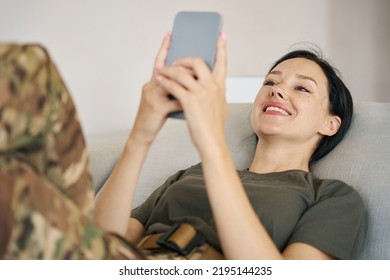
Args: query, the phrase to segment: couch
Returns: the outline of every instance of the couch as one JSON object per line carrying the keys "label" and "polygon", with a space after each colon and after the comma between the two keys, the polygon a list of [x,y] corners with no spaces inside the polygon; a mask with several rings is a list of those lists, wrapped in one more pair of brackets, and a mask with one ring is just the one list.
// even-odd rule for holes
{"label": "couch", "polygon": [[[366,240],[360,259],[390,259],[390,194],[390,103],[360,102],[355,102],[355,112],[353,122],[350,130],[343,141],[329,154],[313,167],[313,173],[322,178],[335,178],[340,179],[353,186],[362,196],[367,208]],[[134,206],[138,205],[157,187],[164,182],[167,177],[178,170],[186,168],[198,162],[199,157],[189,137],[185,121],[169,118],[152,147],[141,174],[135,200]],[[226,127],[226,132],[230,147],[237,169],[247,168],[254,153],[255,141],[252,134],[249,120],[251,105],[246,103],[229,104],[229,116]],[[87,140],[94,182],[95,191],[98,192],[111,170],[123,147],[129,131],[121,131],[97,135],[87,136]]]}

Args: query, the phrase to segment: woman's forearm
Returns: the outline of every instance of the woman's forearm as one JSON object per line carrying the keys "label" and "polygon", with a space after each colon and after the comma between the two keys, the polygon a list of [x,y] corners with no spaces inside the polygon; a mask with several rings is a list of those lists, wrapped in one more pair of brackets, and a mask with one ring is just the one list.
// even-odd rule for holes
{"label": "woman's forearm", "polygon": [[259,220],[248,199],[234,165],[226,143],[222,144],[220,143],[213,149],[208,149],[208,152],[201,153],[203,169],[207,187],[207,191],[216,223],[218,233],[225,256],[230,259],[280,259],[283,257]]}

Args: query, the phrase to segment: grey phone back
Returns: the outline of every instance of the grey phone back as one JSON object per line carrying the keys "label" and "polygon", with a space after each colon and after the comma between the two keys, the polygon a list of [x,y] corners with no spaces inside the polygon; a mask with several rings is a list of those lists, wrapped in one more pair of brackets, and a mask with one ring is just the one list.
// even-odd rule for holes
{"label": "grey phone back", "polygon": [[212,70],[214,64],[216,51],[216,45],[221,28],[222,23],[222,19],[221,15],[215,12],[179,12],[175,17],[171,41],[167,58],[167,64],[170,65],[176,60],[190,56],[201,57]]}
{"label": "grey phone back", "polygon": [[[215,12],[179,12],[175,17],[171,40],[168,52],[166,64],[170,65],[175,61],[185,57],[199,57],[203,59],[210,69],[212,69],[214,65],[216,52],[216,46],[222,23],[222,16]],[[184,119],[183,112],[173,112],[167,116],[171,118]]]}

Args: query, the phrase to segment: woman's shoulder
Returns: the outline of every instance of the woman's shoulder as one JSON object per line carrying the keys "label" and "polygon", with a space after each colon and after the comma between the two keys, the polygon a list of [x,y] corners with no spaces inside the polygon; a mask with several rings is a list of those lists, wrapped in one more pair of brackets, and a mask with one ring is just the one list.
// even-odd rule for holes
{"label": "woman's shoulder", "polygon": [[186,168],[180,170],[172,176],[175,177],[176,182],[178,180],[184,179],[182,178],[193,175],[198,176],[203,176],[202,165],[200,162]]}
{"label": "woman's shoulder", "polygon": [[314,173],[309,172],[308,174],[311,178],[316,195],[316,200],[322,200],[329,197],[334,197],[345,198],[342,200],[352,200],[359,204],[364,204],[362,198],[358,192],[354,187],[343,181],[339,179],[331,178],[320,178],[313,174]]}

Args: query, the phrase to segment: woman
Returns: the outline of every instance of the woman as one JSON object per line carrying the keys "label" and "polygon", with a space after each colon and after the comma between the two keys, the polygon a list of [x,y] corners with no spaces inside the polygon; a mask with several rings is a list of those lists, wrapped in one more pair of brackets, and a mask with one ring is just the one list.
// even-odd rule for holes
{"label": "woman", "polygon": [[[352,102],[349,92],[332,68],[323,60],[312,53],[304,51],[293,52],[278,60],[268,74],[254,102],[251,118],[253,130],[259,139],[253,160],[248,170],[236,172],[223,131],[228,109],[225,98],[226,60],[225,37],[223,33],[218,41],[216,63],[211,72],[199,58],[186,58],[178,61],[172,66],[164,66],[170,38],[166,36],[158,53],[152,78],[144,87],[138,114],[122,155],[97,200],[97,220],[102,227],[126,236],[133,242],[137,242],[158,224],[171,225],[176,222],[190,223],[205,236],[207,243],[221,250],[226,258],[235,259],[317,259],[356,258],[362,245],[364,218],[364,208],[362,200],[352,188],[337,180],[319,180],[310,173],[310,164],[324,156],[340,142],[349,127],[352,114]],[[138,176],[149,149],[166,119],[167,113],[184,110],[192,141],[200,155],[202,163],[174,175],[138,208],[132,211],[132,218],[128,218]],[[168,98],[171,93],[176,99]]]}

